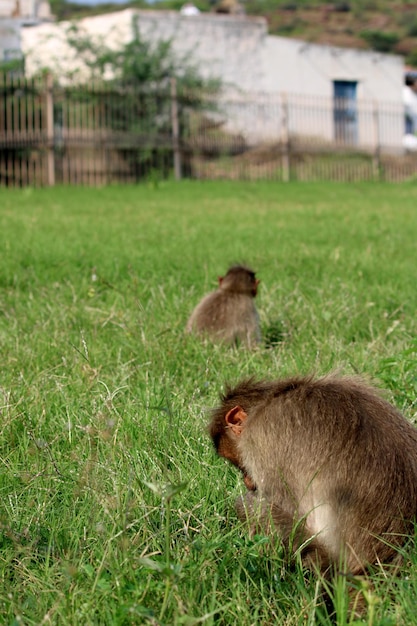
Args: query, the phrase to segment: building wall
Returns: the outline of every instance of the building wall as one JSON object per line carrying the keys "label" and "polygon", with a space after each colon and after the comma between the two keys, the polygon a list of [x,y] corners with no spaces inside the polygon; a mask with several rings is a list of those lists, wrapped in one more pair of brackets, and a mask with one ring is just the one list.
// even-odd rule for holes
{"label": "building wall", "polygon": [[21,25],[38,23],[39,21],[52,19],[50,8],[49,0],[0,0],[0,61],[8,61],[12,59],[20,58],[22,53],[21,34]]}
{"label": "building wall", "polygon": [[1,0],[0,5],[0,17],[30,18],[47,19],[51,17],[50,5],[48,0]]}
{"label": "building wall", "polygon": [[[259,82],[262,74],[261,59],[261,50],[267,35],[267,25],[264,18],[253,18],[215,14],[202,14],[195,16],[185,16],[173,11],[142,11],[126,9],[115,13],[86,18],[77,23],[79,28],[96,37],[105,37],[106,44],[116,46],[132,38],[132,20],[137,19],[140,32],[144,37],[155,40],[172,40],[173,49],[178,55],[198,64],[200,70],[204,77],[221,77],[224,82],[234,84],[245,90],[260,89]],[[31,70],[43,63],[50,66],[53,59],[61,59],[65,56],[71,56],[64,44],[65,37],[63,34],[70,24],[64,22],[56,25],[45,25],[25,30],[23,34],[23,46],[26,53],[30,53],[32,59],[27,67]],[[54,38],[59,47],[53,43]]]}
{"label": "building wall", "polygon": [[[262,64],[266,69],[265,78],[265,88],[267,92],[277,91],[289,94],[314,95],[319,98],[326,98],[331,105],[333,97],[333,81],[338,80],[357,81],[358,125],[358,145],[372,145],[377,141],[390,146],[398,145],[404,132],[404,125],[402,115],[394,115],[395,108],[402,109],[403,102],[404,65],[402,57],[367,51],[310,44],[306,42],[271,36],[267,38],[262,53],[264,57]],[[331,141],[334,131],[331,110],[329,115],[316,126],[316,134]],[[308,115],[297,118],[297,131],[301,134],[312,128]],[[379,119],[375,121],[376,109]],[[275,63],[271,63],[270,59],[275,59]]]}
{"label": "building wall", "polygon": [[[267,69],[265,80],[265,87],[267,91],[283,90],[294,93],[333,97],[333,80],[358,80],[358,100],[368,99],[387,102],[402,102],[402,91],[404,79],[404,65],[401,57],[369,51],[318,45],[286,38],[269,36],[262,51],[263,64]],[[271,63],[270,59],[275,59],[275,63]]]}
{"label": "building wall", "polygon": [[20,33],[20,25],[17,20],[9,19],[0,19],[0,61],[8,61],[14,58],[19,58],[21,48]]}
{"label": "building wall", "polygon": [[258,90],[262,73],[261,60],[261,52],[267,36],[267,24],[264,18],[215,14],[202,14],[195,16],[183,16],[176,12],[165,12],[162,20],[159,12],[141,11],[138,22],[141,34],[148,38],[156,38],[165,40],[172,39],[174,49],[178,54],[198,63],[199,68],[206,77],[221,77],[226,84],[235,84],[244,90]]}
{"label": "building wall", "polygon": [[[82,19],[78,27],[96,38],[102,37],[107,45],[118,46],[132,38],[132,20],[136,19],[141,35],[152,40],[172,40],[173,49],[176,54],[196,64],[204,77],[219,77],[227,87],[234,87],[242,93],[262,92],[274,97],[278,94],[280,102],[282,94],[298,94],[321,99],[321,106],[330,108],[328,114],[320,118],[320,124],[307,114],[300,113],[290,119],[290,131],[299,134],[314,134],[331,142],[334,132],[332,106],[334,80],[357,81],[357,104],[368,102],[377,106],[388,103],[399,110],[395,123],[376,122],[372,110],[358,111],[358,140],[360,145],[373,145],[377,140],[392,146],[400,145],[404,130],[401,112],[404,69],[401,57],[371,52],[317,45],[282,37],[268,36],[266,19],[262,18],[213,14],[201,14],[194,16],[184,16],[178,12],[126,9],[118,12]],[[81,71],[80,62],[65,44],[65,31],[69,24],[61,23],[22,29],[22,46],[27,56],[26,67],[30,73],[45,66],[56,70],[62,76],[65,70]],[[280,139],[282,128],[275,117],[258,116],[250,121],[244,112],[229,104],[224,109],[229,126],[246,134],[271,140]],[[282,104],[277,103],[278,116],[282,116]]]}
{"label": "building wall", "polygon": [[[282,37],[268,36],[266,19],[257,17],[237,16],[217,14],[202,14],[195,16],[185,16],[173,11],[145,11],[127,9],[114,13],[86,18],[78,22],[79,28],[95,37],[104,37],[107,44],[116,46],[132,38],[132,20],[137,18],[140,32],[145,37],[156,40],[172,40],[173,48],[178,54],[195,61],[205,76],[219,76],[226,84],[233,84],[246,91],[264,91],[271,94],[281,91],[313,95],[332,96],[332,80],[358,80],[358,99],[374,99],[378,101],[401,102],[404,70],[402,58],[396,56],[372,52],[317,45]],[[23,29],[22,42],[25,52],[30,52],[34,63],[50,61],[49,51],[44,44],[47,39],[62,40],[62,34],[70,24],[64,22],[57,24],[48,24]],[[56,57],[62,59],[67,54],[65,50],[60,51],[55,47]]]}

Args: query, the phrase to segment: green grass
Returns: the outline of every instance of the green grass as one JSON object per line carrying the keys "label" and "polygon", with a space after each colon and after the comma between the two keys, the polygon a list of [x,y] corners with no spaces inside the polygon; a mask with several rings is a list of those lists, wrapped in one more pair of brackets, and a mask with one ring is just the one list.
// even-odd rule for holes
{"label": "green grass", "polygon": [[[0,398],[0,613],[3,624],[167,624],[266,625],[331,624],[318,604],[320,595],[315,577],[286,566],[279,549],[269,548],[263,536],[250,540],[236,521],[232,502],[243,489],[237,472],[215,456],[206,432],[208,409],[216,404],[224,383],[250,374],[271,379],[293,373],[360,372],[376,381],[411,420],[416,415],[417,356],[417,189],[416,185],[227,183],[169,182],[154,186],[3,191],[0,197],[0,340],[1,361]],[[190,310],[230,264],[238,260],[252,264],[262,281],[257,302],[267,346],[251,352],[203,343],[183,334]],[[368,615],[361,623],[377,626],[414,624],[417,595],[417,556],[411,549],[400,577],[393,581],[377,571]],[[334,591],[339,624],[349,624],[344,581],[342,577]]]}

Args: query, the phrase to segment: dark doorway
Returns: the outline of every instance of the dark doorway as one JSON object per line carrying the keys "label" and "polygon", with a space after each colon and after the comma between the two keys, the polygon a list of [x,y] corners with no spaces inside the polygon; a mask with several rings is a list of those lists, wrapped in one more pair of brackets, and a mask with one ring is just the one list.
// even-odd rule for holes
{"label": "dark doorway", "polygon": [[357,105],[357,81],[336,80],[333,82],[334,100],[334,129],[336,142],[349,145],[356,145],[358,141],[358,128]]}

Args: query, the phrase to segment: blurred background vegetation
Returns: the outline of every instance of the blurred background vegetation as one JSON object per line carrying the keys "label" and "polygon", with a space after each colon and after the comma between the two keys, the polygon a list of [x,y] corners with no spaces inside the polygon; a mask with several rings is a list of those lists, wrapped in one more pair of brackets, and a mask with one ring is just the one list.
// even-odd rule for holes
{"label": "blurred background vegetation", "polygon": [[[363,49],[372,49],[379,52],[388,52],[402,55],[410,65],[417,66],[417,2],[408,2],[404,0],[331,0],[324,2],[317,0],[239,0],[247,15],[263,16],[267,19],[270,34],[304,39],[315,43]],[[92,6],[58,0],[51,0],[52,12],[60,19],[70,19],[128,8],[163,10],[179,10],[186,0],[161,0],[151,3],[141,0],[133,0],[124,4],[108,3]],[[215,11],[222,0],[195,0],[194,4],[203,12]]]}

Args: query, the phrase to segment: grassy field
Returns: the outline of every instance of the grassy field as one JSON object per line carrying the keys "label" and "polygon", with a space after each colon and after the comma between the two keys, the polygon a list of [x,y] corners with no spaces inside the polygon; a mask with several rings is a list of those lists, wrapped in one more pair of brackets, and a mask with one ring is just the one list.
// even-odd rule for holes
{"label": "grassy field", "polygon": [[[272,378],[294,373],[360,372],[375,381],[412,421],[416,416],[417,367],[417,189],[416,185],[328,184],[171,183],[98,189],[68,188],[0,192],[0,342],[1,358],[0,487],[0,613],[2,624],[125,625],[129,624],[308,625],[332,623],[319,605],[319,585],[297,565],[288,568],[279,549],[272,549],[264,537],[249,538],[236,519],[232,504],[243,488],[237,472],[215,456],[206,432],[209,408],[215,406],[224,384],[249,375]],[[257,302],[266,344],[255,351],[205,344],[183,334],[188,314],[203,294],[215,287],[217,276],[236,260],[252,264],[262,281]],[[417,555],[410,549],[401,576],[393,581],[377,571],[374,590],[368,591],[369,613],[358,624],[393,626],[414,624],[417,599]],[[346,580],[341,576],[334,592],[338,625],[353,623],[346,609]]]}

